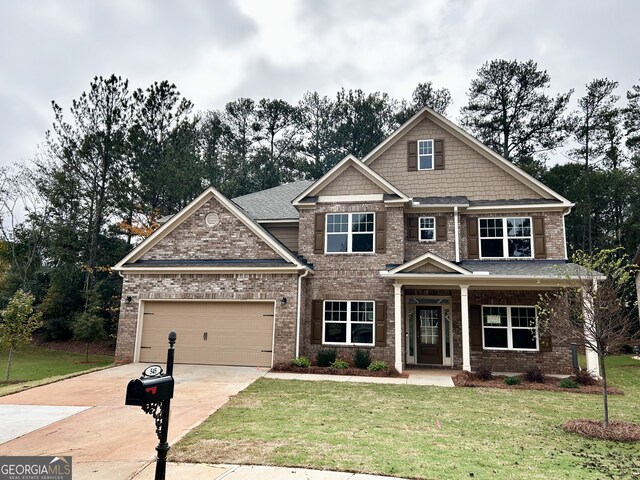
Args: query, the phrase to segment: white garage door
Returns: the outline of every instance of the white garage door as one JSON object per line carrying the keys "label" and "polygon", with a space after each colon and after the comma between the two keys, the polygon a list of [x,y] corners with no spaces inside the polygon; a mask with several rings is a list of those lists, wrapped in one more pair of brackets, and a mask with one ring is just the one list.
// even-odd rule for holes
{"label": "white garage door", "polygon": [[175,347],[175,363],[253,366],[271,366],[274,311],[273,303],[252,302],[146,301],[144,305],[143,323],[139,358],[140,362],[165,363],[168,344],[167,339],[169,331],[176,330],[177,340]]}

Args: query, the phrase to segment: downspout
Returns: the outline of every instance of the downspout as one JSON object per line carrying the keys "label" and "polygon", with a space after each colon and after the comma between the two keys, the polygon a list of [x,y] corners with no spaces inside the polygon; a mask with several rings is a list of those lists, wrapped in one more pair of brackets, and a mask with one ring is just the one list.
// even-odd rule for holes
{"label": "downspout", "polygon": [[567,215],[571,213],[571,208],[568,208],[563,215],[562,218],[563,233],[564,254],[565,260],[569,261],[568,260],[568,254],[567,245],[566,232],[565,219]]}
{"label": "downspout", "polygon": [[454,206],[454,226],[455,256],[455,261],[457,265],[460,261],[459,240],[459,213],[458,206]]}
{"label": "downspout", "polygon": [[308,269],[305,269],[305,273],[303,275],[299,275],[298,280],[297,301],[296,324],[296,337],[295,354],[295,358],[299,358],[300,338],[301,314],[301,291],[302,279],[308,275],[309,271]]}

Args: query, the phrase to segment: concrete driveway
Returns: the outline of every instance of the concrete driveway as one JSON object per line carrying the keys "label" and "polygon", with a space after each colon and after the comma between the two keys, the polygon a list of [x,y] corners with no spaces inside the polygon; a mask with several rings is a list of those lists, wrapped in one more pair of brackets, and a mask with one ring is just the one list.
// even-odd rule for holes
{"label": "concrete driveway", "polygon": [[[4,433],[6,441],[0,444],[0,455],[72,455],[74,478],[126,479],[144,466],[146,462],[155,457],[155,447],[158,442],[152,417],[143,413],[140,407],[124,406],[126,386],[129,380],[140,375],[146,364],[130,364],[84,375],[0,398],[0,418],[14,418],[13,431]],[[171,406],[169,442],[173,443],[221,406],[233,395],[244,389],[268,370],[245,367],[225,367],[194,365],[176,365],[174,369],[175,391]]]}

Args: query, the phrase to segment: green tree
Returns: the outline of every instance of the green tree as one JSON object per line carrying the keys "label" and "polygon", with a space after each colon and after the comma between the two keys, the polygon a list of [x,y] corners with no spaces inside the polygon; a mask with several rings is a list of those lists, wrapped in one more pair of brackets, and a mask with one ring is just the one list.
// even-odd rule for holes
{"label": "green tree", "polygon": [[334,111],[334,122],[336,126],[336,131],[332,142],[335,149],[339,152],[341,157],[351,154],[358,158],[362,158],[367,154],[389,135],[395,126],[393,104],[387,94],[378,92],[366,94],[360,89],[346,91],[342,89],[337,93]]}
{"label": "green tree", "polygon": [[618,163],[617,154],[612,150],[617,148],[618,139],[612,147],[612,138],[616,135],[617,123],[619,119],[619,113],[615,105],[619,98],[613,94],[619,83],[605,79],[596,79],[587,84],[585,95],[578,100],[578,110],[572,114],[571,120],[573,127],[575,141],[580,145],[571,152],[572,157],[584,163],[583,181],[586,199],[586,244],[581,247],[590,253],[594,252],[593,232],[594,210],[592,176],[595,161],[600,159],[606,154],[615,155],[615,159],[611,158],[610,162]]}
{"label": "green tree", "polygon": [[89,347],[90,343],[91,343],[106,339],[106,334],[104,326],[104,320],[99,316],[88,312],[84,312],[77,315],[73,323],[73,331],[74,339],[85,343],[85,363],[88,363]]}
{"label": "green tree", "polygon": [[18,289],[7,306],[2,312],[2,321],[0,324],[0,345],[9,349],[8,360],[5,381],[9,382],[12,363],[12,356],[14,351],[21,346],[29,343],[33,332],[42,326],[41,317],[40,313],[35,313],[34,306],[35,299],[31,293],[25,293],[22,289]]}
{"label": "green tree", "polygon": [[461,111],[463,125],[482,142],[509,160],[533,174],[539,175],[543,168],[544,153],[554,149],[563,144],[568,134],[568,125],[564,114],[572,92],[562,93],[553,97],[544,92],[550,87],[550,77],[546,70],[539,70],[537,64],[532,60],[522,62],[515,60],[511,61],[498,59],[487,62],[477,71],[477,78],[473,79],[468,94],[468,103]]}
{"label": "green tree", "polygon": [[137,89],[133,93],[134,120],[128,134],[130,160],[132,173],[129,187],[129,195],[125,196],[128,217],[124,221],[131,221],[137,205],[146,218],[152,215],[164,215],[178,211],[199,194],[202,187],[202,173],[198,151],[198,141],[197,120],[191,116],[193,105],[190,101],[181,96],[176,86],[166,81],[155,82],[145,90]]}
{"label": "green tree", "polygon": [[117,212],[117,200],[123,180],[122,172],[126,170],[127,140],[132,112],[127,79],[113,75],[107,78],[97,77],[91,82],[89,91],[82,93],[78,99],[72,101],[71,112],[71,124],[66,121],[61,107],[52,101],[55,117],[53,132],[49,137],[49,146],[54,156],[54,161],[48,165],[49,169],[43,173],[43,177],[48,177],[46,192],[51,195],[48,199],[54,208],[58,206],[60,216],[68,215],[74,225],[69,225],[82,243],[81,259],[85,277],[83,289],[86,300],[95,281],[98,264],[99,245],[108,219]]}
{"label": "green tree", "polygon": [[397,124],[400,125],[404,123],[424,107],[428,107],[442,115],[446,115],[447,109],[451,105],[452,101],[451,93],[447,88],[435,89],[431,82],[422,82],[417,85],[412,94],[410,103],[405,100],[401,101],[398,111],[395,116]]}
{"label": "green tree", "polygon": [[626,92],[627,104],[623,112],[624,116],[624,125],[626,137],[626,146],[635,154],[640,154],[640,84],[635,84],[630,88],[632,89]]}
{"label": "green tree", "polygon": [[297,105],[298,114],[297,119],[297,127],[303,136],[299,151],[306,157],[305,171],[310,179],[318,179],[340,160],[340,154],[335,147],[333,140],[336,135],[336,125],[334,121],[334,111],[335,105],[329,97],[320,95],[316,92],[306,92]]}

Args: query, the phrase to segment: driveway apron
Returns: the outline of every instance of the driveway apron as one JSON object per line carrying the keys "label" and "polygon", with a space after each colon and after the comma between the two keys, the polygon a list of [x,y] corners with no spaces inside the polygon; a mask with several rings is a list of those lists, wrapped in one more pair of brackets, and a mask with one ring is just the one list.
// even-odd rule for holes
{"label": "driveway apron", "polygon": [[[0,444],[0,455],[71,455],[73,459],[74,478],[127,478],[155,456],[155,447],[158,442],[152,417],[143,413],[140,407],[124,406],[126,386],[130,379],[139,377],[146,364],[130,364],[87,374],[0,398],[0,412],[20,411],[22,416],[30,418],[35,427],[26,422],[23,435]],[[176,365],[174,370],[175,390],[171,406],[169,442],[173,443],[225,403],[228,399],[265,374],[267,369],[194,365]],[[56,407],[70,415],[60,420],[54,415],[44,418],[42,412]],[[29,406],[34,406],[29,414]],[[75,413],[70,407],[76,407]]]}

